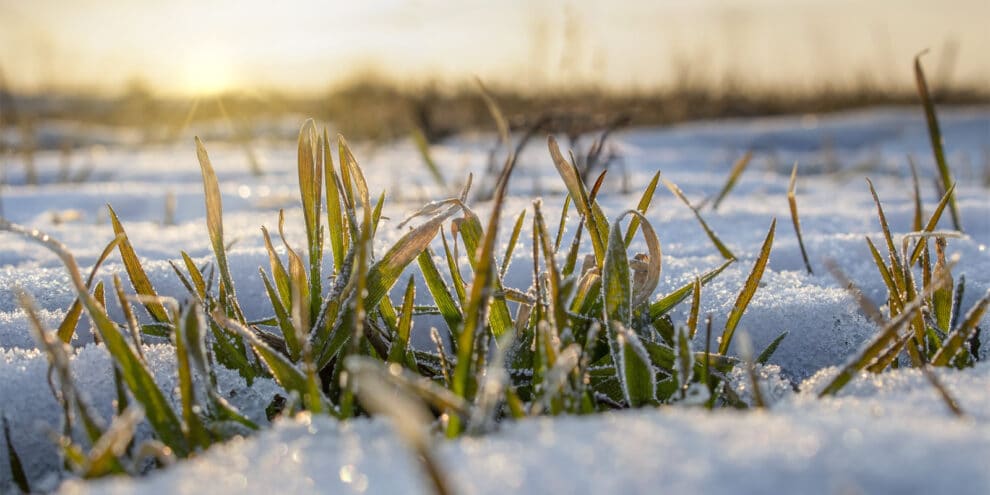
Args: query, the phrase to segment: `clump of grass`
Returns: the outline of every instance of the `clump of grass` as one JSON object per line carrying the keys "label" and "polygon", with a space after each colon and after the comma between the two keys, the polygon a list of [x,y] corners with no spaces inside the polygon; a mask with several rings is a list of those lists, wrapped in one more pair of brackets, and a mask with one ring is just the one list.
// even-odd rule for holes
{"label": "clump of grass", "polygon": [[[516,160],[510,151],[497,182],[486,224],[466,204],[471,180],[458,196],[427,204],[403,223],[418,223],[381,255],[371,250],[386,196],[374,203],[362,170],[343,137],[338,137],[334,162],[330,137],[308,120],[299,133],[297,170],[306,235],[305,249],[297,251],[285,239],[283,213],[279,214],[277,231],[286,253],[278,254],[267,229],[262,228],[270,266],[259,270],[272,315],[260,321],[246,321],[227,262],[219,185],[204,143],[196,141],[204,187],[208,231],[216,262],[199,268],[184,251],[172,267],[189,293],[184,303],[160,296],[152,285],[115,211],[109,210],[116,238],[108,245],[85,282],[71,254],[45,234],[3,221],[0,228],[34,239],[58,255],[69,271],[78,299],[56,334],[33,317],[36,337],[57,371],[65,425],[58,441],[63,454],[81,477],[139,470],[146,452],[155,452],[159,463],[190,456],[214,443],[257,427],[224,401],[216,385],[213,362],[236,370],[249,381],[261,376],[272,376],[289,394],[281,413],[329,414],[341,418],[374,413],[420,418],[398,424],[424,462],[438,492],[447,490],[422,435],[426,426],[439,427],[449,436],[488,431],[502,418],[547,414],[586,414],[609,409],[686,402],[689,394],[701,395],[705,406],[744,405],[726,384],[726,373],[739,362],[728,354],[734,331],[758,285],[773,243],[773,224],[716,349],[694,350],[702,286],[723,271],[735,258],[653,301],[663,267],[660,236],[645,215],[661,176],[655,175],[636,208],[609,220],[596,200],[602,180],[589,191],[572,161],[566,160],[552,136],[547,145],[568,194],[556,236],[551,233],[539,201],[515,220],[509,245],[499,264],[495,248],[508,183]],[[63,343],[69,341],[83,310],[93,319],[95,335],[113,357],[119,395],[116,421],[107,427],[102,426],[73,387]],[[142,335],[166,336],[176,348],[180,406],[174,409],[154,381],[141,349]],[[118,325],[109,318],[102,284],[91,287],[98,266],[114,249],[119,253],[135,296],[126,296],[118,277],[113,286],[126,320]],[[527,288],[506,287],[504,276],[526,217],[532,221],[533,284]],[[437,349],[421,349],[409,345],[418,314],[441,314],[445,327],[431,330]],[[578,233],[568,248],[560,242],[569,204],[579,212]],[[134,427],[144,418],[151,425],[156,440],[144,446],[132,446]],[[674,324],[668,313],[691,295],[692,319],[686,324]],[[415,260],[420,270],[410,276],[402,300],[395,304],[389,294]],[[422,277],[431,303],[414,306],[415,277]],[[470,276],[463,276],[449,245],[468,254]],[[643,236],[648,252],[629,255],[628,248],[635,234]],[[442,268],[435,263],[431,247],[439,236],[447,262]],[[80,419],[90,443],[83,445],[69,440]],[[140,303],[151,322],[138,325],[131,300]],[[401,408],[380,395],[402,392]],[[29,315],[36,315],[26,294],[20,299]],[[567,249],[565,265],[558,265],[560,249]],[[720,252],[728,250],[710,233]]]}
{"label": "clump of grass", "polygon": [[[977,325],[990,304],[990,292],[984,294],[962,318],[960,304],[964,287],[963,278],[955,287],[951,271],[954,264],[947,261],[945,253],[948,238],[959,236],[954,232],[939,232],[935,229],[952,196],[955,185],[950,186],[921,230],[904,235],[898,251],[878,195],[872,183],[867,180],[875,202],[887,252],[886,260],[870,238],[866,239],[875,265],[888,293],[886,316],[842,275],[840,271],[833,267],[841,282],[851,289],[866,314],[881,327],[874,339],[844,365],[837,376],[819,393],[823,396],[836,393],[862,370],[878,373],[900,364],[898,357],[906,353],[908,362],[913,366],[921,368],[929,366],[962,368],[972,366],[978,358],[970,338],[979,331]],[[935,256],[931,256],[929,244],[934,238]],[[920,268],[921,280],[916,277],[914,267]]]}

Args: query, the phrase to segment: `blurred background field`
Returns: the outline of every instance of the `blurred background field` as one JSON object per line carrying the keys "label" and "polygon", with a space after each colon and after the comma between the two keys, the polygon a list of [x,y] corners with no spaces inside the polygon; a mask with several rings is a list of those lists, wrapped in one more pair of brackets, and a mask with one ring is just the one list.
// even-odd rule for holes
{"label": "blurred background field", "polygon": [[350,137],[381,142],[408,137],[416,128],[433,144],[457,132],[491,128],[490,120],[473,78],[484,80],[517,130],[532,127],[572,135],[614,127],[670,124],[687,120],[833,111],[867,106],[917,104],[910,62],[918,51],[931,49],[925,60],[938,105],[990,103],[990,59],[986,58],[990,4],[983,0],[851,1],[846,0],[632,1],[625,2],[562,0],[485,2],[428,0],[349,2],[176,1],[164,3],[111,0],[69,2],[4,0],[0,2],[0,137],[6,161],[23,161],[33,149],[70,150],[91,145],[168,143],[197,134],[247,143],[260,139],[292,139],[303,116],[317,118]]}

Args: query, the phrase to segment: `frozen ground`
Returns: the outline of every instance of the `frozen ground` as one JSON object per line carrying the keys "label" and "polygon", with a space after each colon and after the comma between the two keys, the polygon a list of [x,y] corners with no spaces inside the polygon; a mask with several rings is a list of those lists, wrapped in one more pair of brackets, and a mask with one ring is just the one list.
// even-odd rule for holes
{"label": "frozen ground", "polygon": [[[441,459],[457,468],[454,484],[466,493],[543,492],[654,492],[662,488],[741,493],[932,492],[987,493],[990,489],[986,460],[990,454],[990,369],[985,363],[972,370],[940,374],[971,419],[963,421],[950,417],[926,380],[913,371],[863,379],[846,389],[840,398],[823,401],[778,385],[774,410],[765,414],[677,410],[624,412],[597,417],[525,421],[488,437],[441,444]],[[637,129],[615,137],[623,159],[609,174],[601,200],[610,216],[632,207],[655,170],[677,183],[695,203],[718,192],[733,160],[750,148],[755,160],[717,212],[703,211],[708,222],[741,260],[703,290],[703,307],[721,328],[773,216],[780,219],[773,253],[763,283],[741,324],[759,349],[783,331],[791,332],[773,358],[772,384],[783,378],[808,391],[875,331],[821,263],[831,257],[879,304],[886,293],[867,252],[864,236],[879,237],[879,227],[864,176],[873,178],[895,233],[908,232],[913,211],[907,154],[918,161],[927,215],[938,199],[931,184],[934,170],[921,111],[913,108],[876,110],[823,118],[782,118],[690,124],[663,130]],[[115,206],[159,293],[181,296],[184,292],[167,263],[183,249],[202,261],[210,259],[198,165],[191,142],[180,146],[145,149],[112,146],[70,156],[70,169],[91,169],[84,184],[56,183],[62,164],[58,154],[38,155],[42,186],[25,186],[21,165],[8,159],[0,202],[8,220],[42,229],[67,244],[84,265],[91,264],[112,236],[104,204]],[[71,485],[66,491],[142,492],[151,488],[192,493],[208,481],[220,492],[298,488],[302,491],[327,491],[349,479],[346,488],[383,494],[419,488],[415,461],[397,445],[384,422],[359,422],[341,427],[316,418],[310,423],[283,423],[255,438],[216,448],[202,458],[138,481]],[[11,235],[0,234],[0,409],[10,420],[13,440],[34,478],[59,465],[41,424],[57,425],[58,416],[45,379],[45,361],[36,351],[10,289],[18,284],[36,297],[51,322],[57,322],[72,300],[64,271],[52,255]],[[295,143],[261,145],[257,150],[267,174],[259,179],[250,175],[241,148],[206,141],[224,192],[226,236],[237,241],[230,256],[239,295],[251,317],[265,317],[256,267],[268,264],[258,226],[274,226],[278,207],[289,207],[288,236],[298,244],[304,237],[295,198]],[[950,240],[949,251],[962,257],[954,275],[967,275],[966,308],[990,287],[990,199],[986,183],[990,169],[990,108],[941,111],[948,157],[959,184],[957,191],[966,239]],[[402,234],[393,225],[424,201],[450,195],[434,185],[409,144],[377,149],[356,146],[373,191],[389,190],[379,248]],[[664,271],[659,292],[666,292],[721,261],[687,208],[661,187],[649,215],[664,244]],[[536,141],[527,149],[513,178],[506,223],[540,195],[551,218],[559,211],[562,189],[543,143]],[[485,168],[491,136],[465,136],[433,150],[451,183]],[[76,371],[92,398],[109,415],[109,363],[101,348],[87,346],[75,358]],[[805,240],[816,274],[806,274],[790,223],[785,192],[791,165],[800,162],[798,197]],[[232,372],[223,382],[241,407],[257,417],[276,386],[267,381],[248,390]],[[171,391],[175,372],[166,346],[153,349],[158,382]],[[529,287],[528,251],[519,249],[508,277],[508,286]],[[162,225],[168,195],[177,199],[173,225]],[[123,268],[113,257],[101,271],[105,278]],[[6,453],[0,448],[0,480],[8,480]],[[418,321],[413,333],[427,331],[430,321]]]}

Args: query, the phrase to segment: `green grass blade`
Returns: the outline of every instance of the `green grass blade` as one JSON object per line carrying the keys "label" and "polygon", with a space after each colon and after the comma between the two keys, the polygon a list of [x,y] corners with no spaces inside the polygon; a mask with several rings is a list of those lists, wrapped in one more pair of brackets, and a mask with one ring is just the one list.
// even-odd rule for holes
{"label": "green grass blade", "polygon": [[797,206],[795,189],[797,177],[798,164],[795,162],[792,172],[788,188],[787,195],[791,216],[792,222],[806,269],[809,274],[813,274],[813,272],[803,240],[800,221]]}
{"label": "green grass blade", "polygon": [[2,419],[3,425],[3,429],[8,457],[8,462],[13,480],[16,485],[21,492],[27,494],[32,492],[28,479],[19,456],[11,441],[10,431],[8,421],[5,414]]}
{"label": "green grass blade", "polygon": [[819,398],[828,395],[833,395],[846,385],[853,377],[881,355],[883,351],[900,338],[899,331],[904,325],[912,320],[914,314],[920,307],[922,303],[922,297],[914,301],[899,314],[888,322],[869,343],[864,346],[862,351],[847,362],[840,371],[819,394]]}
{"label": "green grass blade", "polygon": [[83,303],[96,331],[119,368],[133,396],[145,409],[150,424],[159,438],[179,456],[186,456],[188,450],[180,423],[168,401],[157,386],[150,372],[131,346],[127,342],[107,315],[103,307],[87,290],[74,257],[68,252],[62,244],[47,235],[35,230],[30,230],[0,219],[0,230],[6,230],[21,235],[42,245],[56,254],[67,268],[78,297]]}
{"label": "green grass blade", "polygon": [[[515,159],[510,155],[500,175],[495,189],[490,217],[480,248],[470,250],[476,254],[476,261],[471,290],[466,309],[463,328],[458,339],[457,360],[452,385],[452,389],[455,394],[463,398],[469,398],[469,379],[478,364],[475,360],[476,354],[476,336],[483,327],[486,314],[498,279],[494,271],[494,252],[501,215],[509,179],[514,168]],[[454,436],[460,433],[462,429],[459,418],[454,416],[448,424],[447,435]],[[504,332],[511,331],[511,316],[508,320],[508,328],[500,330],[492,326],[492,334],[500,339]]]}
{"label": "green grass blade", "polygon": [[[480,255],[483,251],[478,250],[482,247],[486,235],[477,216],[469,211],[465,211],[465,215],[461,218],[459,230],[465,246],[469,261],[476,274],[478,270],[483,268]],[[494,335],[499,338],[513,328],[513,322],[504,297],[500,295],[496,295],[491,302],[488,309],[490,326]],[[495,295],[503,293],[504,289],[498,277],[493,277],[492,281]]]}
{"label": "green grass blade", "polygon": [[421,272],[432,297],[452,334],[459,330],[463,317],[447,285],[435,263],[431,249],[428,247],[420,253],[417,259]]}
{"label": "green grass blade", "polygon": [[[659,300],[650,305],[650,318],[655,320],[665,314],[688,297],[692,293],[694,286],[694,281],[690,281],[676,290],[666,295]],[[709,271],[700,276],[702,286],[706,284],[717,276],[736,260],[730,258],[720,266]]]}
{"label": "green grass blade", "polygon": [[564,231],[565,230],[568,213],[571,202],[571,196],[568,194],[565,199],[561,212],[560,219],[554,244],[554,253],[558,252],[561,244]]}
{"label": "green grass blade", "polygon": [[748,151],[733,164],[726,182],[721,190],[716,197],[712,205],[712,211],[717,210],[724,198],[729,194],[736,184],[738,180],[749,164],[753,155],[752,151]]}
{"label": "green grass blade", "polygon": [[759,355],[755,362],[763,365],[767,364],[772,356],[776,351],[780,344],[788,334],[789,332],[785,331],[773,340]]}
{"label": "green grass blade", "polygon": [[719,344],[719,353],[723,355],[727,353],[737,326],[757,289],[768,262],[773,243],[776,223],[776,218],[771,223],[769,231],[761,248],[760,254],[735,303],[730,313]]}
{"label": "green grass blade", "polygon": [[272,243],[270,235],[266,227],[261,227],[263,237],[270,264],[272,275],[277,292],[278,297],[283,307],[287,308],[291,308],[291,284],[289,275],[277,254]]}
{"label": "green grass blade", "polygon": [[107,315],[104,309],[87,290],[74,257],[67,251],[63,245],[49,236],[38,231],[27,229],[0,219],[0,230],[6,230],[21,235],[42,245],[56,254],[67,268],[74,287],[101,339],[121,371],[126,383],[137,401],[145,408],[149,422],[159,438],[179,456],[185,456],[188,452],[180,423],[169,403],[155,383],[150,372],[131,346],[127,342]]}
{"label": "green grass blade", "polygon": [[629,264],[624,243],[621,236],[619,222],[615,222],[611,229],[602,275],[603,285],[602,285],[606,326],[616,321],[628,326],[632,319],[632,293]]}
{"label": "green grass blade", "polygon": [[267,294],[275,314],[275,318],[284,338],[290,359],[294,362],[298,360],[301,352],[301,343],[298,341],[296,329],[293,325],[290,314],[283,304],[267,275],[262,269],[258,269],[260,274]]}
{"label": "green grass blade", "polygon": [[246,339],[279,384],[289,393],[297,393],[305,406],[310,410],[310,406],[320,407],[327,400],[321,394],[317,397],[312,396],[305,374],[283,355],[266,344],[253,332],[238,322],[227,318],[221,312],[214,312],[213,317],[221,326],[230,332]]}
{"label": "green grass blade", "polygon": [[329,134],[324,128],[323,137],[323,150],[325,190],[329,239],[333,258],[334,273],[340,273],[347,250],[345,237],[348,231],[340,202],[344,200],[341,196],[340,180],[336,172],[332,157]]}
{"label": "green grass blade", "polygon": [[205,300],[207,295],[207,289],[205,281],[201,272],[196,266],[192,259],[185,251],[181,251],[181,256],[198,295],[201,300]]}
{"label": "green grass blade", "polygon": [[867,179],[871,193],[877,208],[878,216],[881,226],[883,235],[888,249],[888,253],[890,260],[891,273],[893,280],[898,288],[905,288],[906,284],[904,270],[901,260],[897,252],[889,226],[878,195],[871,180]]}
{"label": "green grass blade", "polygon": [[430,145],[424,133],[417,127],[413,127],[410,131],[411,137],[422,160],[423,164],[429,172],[432,178],[442,189],[446,187],[446,183],[442,174],[434,159],[430,150]]}
{"label": "green grass blade", "polygon": [[971,337],[990,303],[990,291],[988,291],[970,310],[957,328],[951,332],[944,342],[942,348],[932,357],[932,366],[945,366],[949,364],[966,341]]}
{"label": "green grass blade", "polygon": [[597,203],[590,201],[588,194],[573,163],[567,161],[561,153],[555,138],[551,134],[548,138],[548,145],[555,167],[563,180],[578,210],[584,218],[589,228],[589,233],[599,265],[604,262],[606,241],[609,234],[608,222]]}
{"label": "green grass blade", "polygon": [[520,233],[527,210],[523,209],[517,218],[510,236],[499,272],[499,279],[504,278],[506,272],[509,266],[515,246],[519,238]]}
{"label": "green grass blade", "polygon": [[649,354],[637,335],[623,324],[614,325],[615,335],[609,340],[615,342],[618,352],[616,361],[621,369],[620,380],[627,403],[631,407],[638,407],[657,403],[655,373],[651,363]]}
{"label": "green grass blade", "polygon": [[662,178],[664,185],[690,209],[691,209],[699,223],[715,247],[724,258],[730,260],[735,259],[735,256],[708,225],[700,214],[697,208],[693,206],[678,186],[665,178]]}
{"label": "green grass blade", "polygon": [[409,348],[415,292],[414,278],[410,276],[405,292],[399,318],[397,335],[391,346],[388,359],[389,362],[401,364],[415,370],[415,360],[410,361],[411,354],[407,354]]}
{"label": "green grass blade", "polygon": [[[931,144],[935,161],[943,189],[947,190],[955,181],[948,166],[943,148],[943,141],[933,101],[932,101],[920,59],[924,52],[915,57],[914,64],[914,69],[916,84],[925,114]],[[954,192],[949,191],[949,206],[954,228],[959,231],[963,231]]]}
{"label": "green grass blade", "polygon": [[222,201],[216,174],[213,168],[204,144],[197,136],[196,139],[197,155],[201,168],[207,216],[207,225],[213,251],[216,258],[222,284],[224,285],[228,300],[222,302],[230,307],[237,316],[239,321],[244,321],[237,303],[235,291],[226,256],[226,247],[224,243],[222,215]]}
{"label": "green grass blade", "polygon": [[697,333],[699,313],[700,309],[702,283],[700,278],[696,277],[693,285],[692,296],[692,302],[688,322],[689,338],[693,339]]}
{"label": "green grass blade", "polygon": [[[60,324],[57,331],[58,336],[61,341],[66,343],[70,342],[77,326],[82,313],[82,303],[76,298]],[[118,235],[106,246],[94,264],[86,283],[86,287],[91,287],[99,268],[124,238],[123,236]]]}
{"label": "green grass blade", "polygon": [[[952,197],[956,185],[952,184],[940,200],[925,226],[921,231],[929,233],[934,231],[949,201]],[[921,256],[925,243],[920,241],[915,247],[911,254],[910,259],[909,266],[913,266]]]}
{"label": "green grass blade", "polygon": [[132,247],[114,209],[108,205],[107,206],[115,235],[124,237],[117,246],[129,278],[137,294],[148,297],[144,305],[150,315],[159,323],[168,323],[169,319],[164,307],[158,302],[154,300],[157,294]]}
{"label": "green grass blade", "polygon": [[194,336],[199,330],[189,328],[198,324],[197,317],[192,305],[188,305],[181,314],[175,314],[175,325],[176,329],[173,333],[173,341],[177,363],[177,373],[179,385],[179,392],[182,409],[182,416],[186,427],[187,439],[191,447],[208,448],[211,443],[211,439],[197,411],[202,409],[196,397],[193,381],[193,376],[190,358],[192,353],[188,340],[191,329]]}
{"label": "green grass blade", "polygon": [[[660,176],[659,170],[653,177],[643,193],[637,206],[636,211],[645,216],[649,208],[659,182]],[[630,246],[633,239],[639,226],[640,221],[638,216],[633,216],[626,233],[624,241],[627,248]]]}

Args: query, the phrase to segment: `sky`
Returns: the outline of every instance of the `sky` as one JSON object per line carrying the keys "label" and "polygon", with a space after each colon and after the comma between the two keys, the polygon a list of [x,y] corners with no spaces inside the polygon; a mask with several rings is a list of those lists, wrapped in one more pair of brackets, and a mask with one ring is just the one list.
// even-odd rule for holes
{"label": "sky", "polygon": [[958,83],[990,85],[990,0],[626,0],[459,0],[272,1],[268,0],[0,0],[0,71],[7,85],[23,91],[59,89],[118,91],[137,81],[157,91],[180,94],[205,94],[241,88],[316,92],[371,73],[406,82],[458,82],[477,76],[490,83],[536,88],[590,85],[634,89],[735,80],[740,83],[773,88],[813,88],[826,81],[840,85],[866,80],[887,86],[911,84],[911,59],[920,49],[931,48],[926,64]]}

